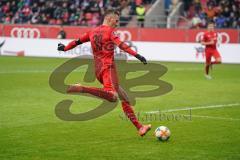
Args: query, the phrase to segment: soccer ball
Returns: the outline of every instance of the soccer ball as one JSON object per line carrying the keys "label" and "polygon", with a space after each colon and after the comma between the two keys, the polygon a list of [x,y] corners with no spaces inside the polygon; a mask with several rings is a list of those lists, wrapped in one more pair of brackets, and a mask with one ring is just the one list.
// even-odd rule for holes
{"label": "soccer ball", "polygon": [[156,128],[155,132],[155,136],[158,140],[163,141],[167,141],[170,137],[171,133],[169,129],[167,127],[163,126],[158,126],[160,127]]}

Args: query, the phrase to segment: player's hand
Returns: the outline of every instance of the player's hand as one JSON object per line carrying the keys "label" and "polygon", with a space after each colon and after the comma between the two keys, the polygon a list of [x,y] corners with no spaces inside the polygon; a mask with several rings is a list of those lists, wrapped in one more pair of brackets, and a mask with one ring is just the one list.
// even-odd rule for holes
{"label": "player's hand", "polygon": [[60,51],[64,51],[65,45],[61,43],[59,43],[58,46],[57,50]]}
{"label": "player's hand", "polygon": [[135,57],[139,60],[145,65],[147,64],[147,60],[144,58],[146,57],[144,57],[139,54],[138,53]]}

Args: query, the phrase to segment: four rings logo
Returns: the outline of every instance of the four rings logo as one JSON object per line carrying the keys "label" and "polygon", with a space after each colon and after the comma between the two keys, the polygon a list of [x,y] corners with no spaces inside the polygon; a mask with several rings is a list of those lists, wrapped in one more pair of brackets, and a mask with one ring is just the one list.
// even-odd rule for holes
{"label": "four rings logo", "polygon": [[[225,44],[230,42],[230,37],[228,33],[224,32],[218,32],[218,43],[223,44]],[[196,42],[199,42],[202,38],[204,34],[204,32],[199,32],[196,36]]]}
{"label": "four rings logo", "polygon": [[117,30],[116,33],[119,37],[121,41],[131,41],[132,37],[131,33],[129,31],[123,30]]}
{"label": "four rings logo", "polygon": [[12,28],[10,35],[11,33],[11,37],[24,38],[40,38],[40,33],[39,29],[35,28],[27,28],[19,27],[21,28],[17,27],[13,27],[15,28]]}

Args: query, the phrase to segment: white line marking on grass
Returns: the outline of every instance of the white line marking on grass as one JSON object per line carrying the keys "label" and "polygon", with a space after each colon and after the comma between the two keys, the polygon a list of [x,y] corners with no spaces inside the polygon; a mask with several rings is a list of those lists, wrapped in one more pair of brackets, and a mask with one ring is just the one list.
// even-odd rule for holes
{"label": "white line marking on grass", "polygon": [[[234,118],[229,118],[219,117],[211,116],[197,115],[191,115],[191,117],[201,118],[210,119],[224,120],[236,121],[240,121],[240,119]],[[182,116],[186,116],[190,117],[190,115],[184,115]]]}
{"label": "white line marking on grass", "polygon": [[[192,107],[188,107],[176,109],[172,109],[160,111],[160,112],[171,112],[182,111],[191,110],[189,109],[194,110],[206,109],[219,108],[224,108],[229,107],[240,106],[240,103],[233,103],[231,104],[227,104],[211,105],[204,106]],[[159,111],[148,111],[150,112],[145,112],[148,113],[158,113]]]}

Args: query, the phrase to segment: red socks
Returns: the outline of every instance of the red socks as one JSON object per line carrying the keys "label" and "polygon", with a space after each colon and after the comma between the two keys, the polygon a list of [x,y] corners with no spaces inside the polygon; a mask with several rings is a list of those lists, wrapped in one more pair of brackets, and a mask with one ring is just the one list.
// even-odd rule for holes
{"label": "red socks", "polygon": [[142,123],[141,125],[137,118],[136,115],[135,115],[131,105],[128,103],[130,102],[122,101],[122,107],[125,114],[131,121],[138,130],[142,127]]}
{"label": "red socks", "polygon": [[88,93],[98,97],[101,98],[105,99],[111,102],[116,102],[117,100],[117,95],[114,93],[110,91],[106,91],[100,88],[90,87],[81,86],[82,88],[82,93]]}
{"label": "red socks", "polygon": [[91,87],[79,86],[70,86],[67,91],[67,93],[88,93],[92,95],[97,96],[97,97],[105,99],[111,102],[116,102],[118,97],[116,93],[110,91],[106,91],[100,88]]}
{"label": "red socks", "polygon": [[[108,91],[104,91],[103,89],[91,87],[86,87],[82,86],[82,93],[88,93],[98,97],[103,98],[111,102],[115,102],[117,100],[117,96],[113,93]],[[128,103],[130,102],[122,101],[122,108],[125,114],[130,120],[138,130],[142,127],[142,126],[141,122],[140,124],[133,110],[131,105]]]}
{"label": "red socks", "polygon": [[[113,102],[117,101],[117,97],[118,98],[116,94],[110,91],[106,91],[100,88],[91,87],[79,86],[74,86],[70,88],[69,88],[67,92],[70,93],[77,92],[84,93],[88,93],[92,95],[97,96],[97,97],[105,99],[111,102]],[[126,101],[122,101],[122,108],[125,114],[130,120],[138,130],[142,127],[142,125],[138,120],[133,110],[131,105]]]}

